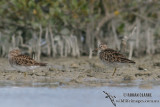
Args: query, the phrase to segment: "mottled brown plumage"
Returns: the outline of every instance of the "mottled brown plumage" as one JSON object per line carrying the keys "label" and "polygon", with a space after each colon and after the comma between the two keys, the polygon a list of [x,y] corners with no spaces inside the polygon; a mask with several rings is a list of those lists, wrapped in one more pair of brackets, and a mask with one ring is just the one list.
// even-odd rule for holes
{"label": "mottled brown plumage", "polygon": [[115,67],[115,69],[113,74],[113,76],[116,70],[117,66],[117,65],[122,64],[126,64],[133,63],[134,65],[135,62],[126,58],[124,55],[119,52],[114,50],[107,47],[108,46],[104,44],[100,44],[98,48],[92,51],[94,52],[99,50],[100,52],[99,53],[99,57],[102,62],[108,65],[114,65]]}
{"label": "mottled brown plumage", "polygon": [[36,61],[30,57],[25,55],[22,55],[19,49],[13,49],[13,50],[9,52],[8,57],[10,65],[18,70],[24,71],[33,69],[39,66],[45,66],[48,64],[44,63],[40,63]]}
{"label": "mottled brown plumage", "polygon": [[110,48],[103,50],[99,53],[99,55],[100,59],[104,61],[105,61],[112,63],[116,63],[114,62],[119,63],[135,63],[135,62],[126,58],[125,56],[118,52],[112,49],[108,49]]}

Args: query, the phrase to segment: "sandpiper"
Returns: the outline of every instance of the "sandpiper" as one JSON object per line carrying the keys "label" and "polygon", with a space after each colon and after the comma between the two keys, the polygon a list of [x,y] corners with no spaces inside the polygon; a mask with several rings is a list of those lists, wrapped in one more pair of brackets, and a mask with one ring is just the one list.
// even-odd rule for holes
{"label": "sandpiper", "polygon": [[115,67],[114,71],[112,75],[113,77],[116,71],[118,66],[121,66],[132,63],[133,64],[135,64],[135,62],[126,58],[126,57],[117,51],[114,50],[107,47],[108,46],[104,44],[100,44],[98,48],[93,50],[93,52],[98,51],[99,49],[99,53],[98,54],[101,61],[106,65],[112,66]]}
{"label": "sandpiper", "polygon": [[48,64],[44,63],[40,63],[36,61],[30,57],[25,55],[22,55],[20,50],[18,49],[14,49],[10,51],[8,55],[8,59],[11,66],[17,70],[20,71],[24,72],[28,70],[32,70],[38,67],[42,66],[46,66]]}

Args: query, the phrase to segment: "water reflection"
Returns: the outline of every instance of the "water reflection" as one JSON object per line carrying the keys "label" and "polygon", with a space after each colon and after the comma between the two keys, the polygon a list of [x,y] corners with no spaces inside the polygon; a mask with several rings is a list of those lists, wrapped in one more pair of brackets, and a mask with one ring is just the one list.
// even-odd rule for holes
{"label": "water reflection", "polygon": [[[62,82],[58,82],[55,80],[56,81],[51,81],[51,82],[47,80],[37,81],[14,81],[7,80],[3,81],[0,81],[0,87],[14,87],[12,86],[21,87],[47,87],[51,88],[62,87],[64,88],[69,87],[79,88],[80,87],[89,87],[89,86],[78,84],[80,85],[72,86],[68,86],[65,84],[60,83]],[[111,87],[122,87],[120,88],[129,87],[138,87],[144,89],[151,89],[156,86],[160,86],[160,81],[143,81],[139,80],[133,81],[128,81],[124,80],[126,81],[110,81],[106,84],[109,84],[106,86]],[[103,83],[103,82],[102,80],[101,82]],[[99,87],[99,85],[96,86]],[[105,82],[107,81],[104,81],[104,83]]]}
{"label": "water reflection", "polygon": [[[44,81],[29,82],[25,81],[0,81],[0,105],[3,107],[83,107],[111,107],[115,107],[114,106],[111,101],[107,98],[104,98],[107,96],[102,92],[104,91],[115,97],[114,98],[117,107],[129,107],[127,106],[134,107],[140,107],[144,106],[149,107],[153,106],[157,107],[160,106],[160,102],[158,103],[148,103],[124,102],[116,102],[116,101],[120,101],[122,99],[143,100],[160,100],[160,96],[159,91],[160,87],[159,82],[151,81],[146,82],[142,81],[138,81],[126,82],[127,81],[119,82],[110,82],[109,86],[101,87],[82,87],[82,86],[75,88],[66,88],[66,86],[60,87],[58,82],[53,83],[47,83]],[[151,93],[152,97],[151,98],[141,97],[123,97],[124,93]]]}

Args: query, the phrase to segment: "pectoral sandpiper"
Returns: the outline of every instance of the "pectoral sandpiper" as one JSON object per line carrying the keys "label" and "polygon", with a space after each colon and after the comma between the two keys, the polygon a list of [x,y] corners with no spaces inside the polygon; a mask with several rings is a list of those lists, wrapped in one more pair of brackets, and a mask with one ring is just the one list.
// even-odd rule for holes
{"label": "pectoral sandpiper", "polygon": [[107,47],[108,46],[104,44],[100,44],[98,48],[92,51],[94,52],[99,50],[99,57],[102,62],[106,65],[115,67],[114,71],[112,75],[113,77],[117,69],[117,67],[125,65],[130,63],[135,64],[135,62],[126,58],[126,57],[117,51],[114,50]]}
{"label": "pectoral sandpiper", "polygon": [[10,51],[8,55],[8,59],[11,66],[17,70],[20,71],[24,72],[28,70],[32,70],[38,67],[42,66],[46,66],[48,64],[44,63],[40,63],[36,61],[30,57],[25,55],[22,55],[20,50],[18,49],[14,49]]}

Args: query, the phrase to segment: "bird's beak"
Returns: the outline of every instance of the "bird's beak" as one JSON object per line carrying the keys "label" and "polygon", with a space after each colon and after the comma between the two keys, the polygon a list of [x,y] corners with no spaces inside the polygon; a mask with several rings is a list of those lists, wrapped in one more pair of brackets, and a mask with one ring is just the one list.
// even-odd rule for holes
{"label": "bird's beak", "polygon": [[98,48],[97,48],[92,51],[94,53],[98,51]]}

